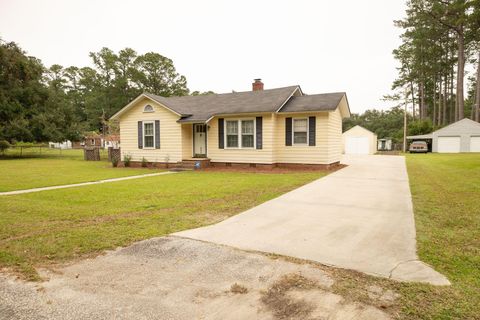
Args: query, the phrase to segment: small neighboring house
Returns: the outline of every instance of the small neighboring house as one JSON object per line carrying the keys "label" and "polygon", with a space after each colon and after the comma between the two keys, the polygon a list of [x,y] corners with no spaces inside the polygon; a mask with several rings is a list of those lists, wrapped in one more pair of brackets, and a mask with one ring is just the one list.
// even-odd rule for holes
{"label": "small neighboring house", "polygon": [[393,146],[392,139],[390,138],[384,138],[382,139],[377,139],[377,150],[380,151],[391,151],[393,150]]}
{"label": "small neighboring house", "polygon": [[432,147],[432,152],[445,153],[476,152],[480,152],[480,123],[474,121],[467,118],[465,118],[429,134],[412,136],[408,136],[407,139],[411,141],[414,140],[420,140],[427,141]]}
{"label": "small neighboring house", "polygon": [[63,142],[49,142],[49,148],[62,149],[71,149],[72,147],[72,142],[68,140],[67,140]]}
{"label": "small neighboring house", "polygon": [[365,128],[357,125],[342,133],[343,149],[343,153],[348,154],[375,154],[377,146],[377,135]]}
{"label": "small neighboring house", "polygon": [[115,114],[112,118],[119,121],[122,159],[124,155],[132,155],[132,161],[141,161],[144,157],[148,162],[171,163],[200,159],[208,159],[213,166],[229,166],[233,164],[274,166],[291,165],[303,165],[326,166],[340,162],[341,146],[342,119],[350,116],[348,101],[345,93],[333,93],[310,95],[305,95],[299,86],[295,86],[265,90],[259,78],[252,84],[253,91],[198,96],[164,97],[146,93],[142,94]]}

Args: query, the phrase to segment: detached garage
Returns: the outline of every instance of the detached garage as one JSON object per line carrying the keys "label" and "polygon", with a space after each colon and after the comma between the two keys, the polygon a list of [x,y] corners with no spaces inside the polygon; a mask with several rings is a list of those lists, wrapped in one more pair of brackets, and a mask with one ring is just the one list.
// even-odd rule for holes
{"label": "detached garage", "polygon": [[476,152],[480,152],[480,123],[474,121],[469,119],[465,118],[427,135],[411,136],[406,138],[410,140],[431,140],[432,146],[432,152],[445,153]]}
{"label": "detached garage", "polygon": [[373,154],[376,152],[377,138],[376,134],[358,125],[346,131],[342,134],[343,150],[343,154]]}

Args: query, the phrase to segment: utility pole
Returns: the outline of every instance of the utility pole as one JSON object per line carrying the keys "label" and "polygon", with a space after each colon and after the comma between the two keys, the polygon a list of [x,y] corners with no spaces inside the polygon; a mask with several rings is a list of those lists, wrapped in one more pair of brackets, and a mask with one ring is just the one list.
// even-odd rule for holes
{"label": "utility pole", "polygon": [[406,153],[407,134],[407,112],[408,96],[407,89],[405,89],[405,99],[404,118],[404,123],[403,142],[403,152]]}

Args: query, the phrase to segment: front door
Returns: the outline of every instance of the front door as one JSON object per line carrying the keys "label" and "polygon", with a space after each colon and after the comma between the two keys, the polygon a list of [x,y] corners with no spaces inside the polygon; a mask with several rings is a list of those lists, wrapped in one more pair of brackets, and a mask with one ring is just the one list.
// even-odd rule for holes
{"label": "front door", "polygon": [[194,138],[193,136],[194,149],[193,156],[196,157],[206,157],[207,154],[206,149],[206,125],[204,124],[194,124],[193,127]]}

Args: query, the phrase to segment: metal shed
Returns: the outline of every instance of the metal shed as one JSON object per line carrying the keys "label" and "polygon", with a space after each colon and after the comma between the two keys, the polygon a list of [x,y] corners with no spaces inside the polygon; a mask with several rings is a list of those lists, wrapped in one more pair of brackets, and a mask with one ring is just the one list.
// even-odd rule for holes
{"label": "metal shed", "polygon": [[432,152],[445,153],[476,152],[480,152],[480,123],[474,121],[469,119],[465,118],[436,131],[435,131],[430,134],[413,136],[408,136],[407,139],[412,140],[431,140],[432,144]]}

